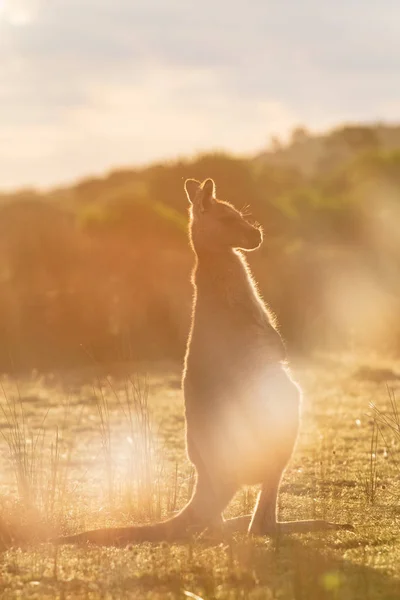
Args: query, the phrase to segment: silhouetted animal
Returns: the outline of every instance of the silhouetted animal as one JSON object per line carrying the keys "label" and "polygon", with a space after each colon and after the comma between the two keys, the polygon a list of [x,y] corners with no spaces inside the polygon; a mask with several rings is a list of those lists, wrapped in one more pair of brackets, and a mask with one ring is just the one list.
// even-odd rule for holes
{"label": "silhouetted animal", "polygon": [[[91,542],[101,544],[125,544],[130,542],[172,540],[217,524],[229,530],[245,530],[257,534],[350,528],[321,520],[279,522],[276,515],[277,495],[283,472],[292,454],[298,434],[301,391],[288,372],[284,346],[268,310],[258,293],[242,252],[257,250],[263,239],[261,228],[250,223],[231,204],[215,199],[215,183],[210,178],[202,183],[189,178],[184,185],[190,204],[190,240],[196,259],[192,279],[194,290],[192,322],[187,347],[183,377],[185,404],[187,453],[196,470],[197,480],[192,498],[176,517],[155,525],[105,529],[90,531],[58,539],[59,543]],[[224,521],[221,514],[237,490],[244,484],[261,484],[261,490],[252,516]]]}

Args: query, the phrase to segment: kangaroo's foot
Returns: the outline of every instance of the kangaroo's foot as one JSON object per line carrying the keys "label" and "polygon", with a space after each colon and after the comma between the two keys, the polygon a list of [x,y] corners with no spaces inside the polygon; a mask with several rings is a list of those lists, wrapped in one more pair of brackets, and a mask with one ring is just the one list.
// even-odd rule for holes
{"label": "kangaroo's foot", "polygon": [[304,533],[324,531],[334,531],[341,530],[354,531],[354,527],[349,524],[339,524],[320,519],[314,520],[307,520],[280,522],[277,517],[277,505],[278,491],[283,469],[277,469],[268,473],[260,491],[248,530],[249,534],[260,535],[269,535],[274,536],[289,533]]}
{"label": "kangaroo's foot", "polygon": [[292,533],[308,533],[326,531],[337,531],[339,530],[354,531],[353,525],[349,524],[340,524],[322,520],[304,520],[300,521],[276,522],[266,522],[260,523],[254,520],[249,528],[249,534],[260,535],[278,535]]}
{"label": "kangaroo's foot", "polygon": [[238,517],[224,520],[223,525],[223,531],[228,534],[237,532],[242,533],[248,532],[254,535],[272,535],[292,533],[303,533],[323,531],[341,530],[354,531],[353,525],[349,524],[339,524],[330,522],[323,520],[309,520],[299,521],[277,522],[266,523],[266,522],[257,523],[257,521],[251,522],[253,515],[246,515]]}

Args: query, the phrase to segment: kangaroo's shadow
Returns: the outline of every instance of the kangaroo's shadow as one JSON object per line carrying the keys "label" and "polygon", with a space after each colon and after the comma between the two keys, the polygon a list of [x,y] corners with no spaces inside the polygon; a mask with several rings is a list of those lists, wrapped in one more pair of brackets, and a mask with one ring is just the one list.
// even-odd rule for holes
{"label": "kangaroo's shadow", "polygon": [[[256,587],[267,588],[272,591],[272,598],[293,598],[297,600],[381,600],[400,600],[400,580],[384,571],[370,565],[375,550],[370,545],[351,538],[332,545],[326,536],[300,540],[291,535],[271,542],[258,537],[257,543],[245,538],[239,538],[231,542],[230,547],[232,561],[243,575],[242,580],[237,580],[237,588],[248,588],[256,583]],[[342,553],[353,548],[361,548],[365,564],[356,563],[344,558],[338,558],[338,548]],[[248,577],[249,572],[253,574],[251,584]]]}
{"label": "kangaroo's shadow", "polygon": [[[310,539],[304,542],[291,538],[286,538],[274,542],[268,549],[258,549],[254,557],[253,568],[260,584],[278,586],[278,590],[282,585],[291,587],[291,597],[296,599],[320,600],[336,598],[342,600],[348,598],[352,600],[382,599],[393,600],[400,598],[400,580],[393,577],[383,571],[365,564],[359,564],[346,559],[337,557],[338,545],[333,546],[336,551],[334,556],[333,549],[326,538]],[[360,546],[356,541],[349,540],[339,546],[342,553],[354,546]],[[366,550],[362,545],[364,554],[363,561],[369,561],[374,550],[370,547]]]}
{"label": "kangaroo's shadow", "polygon": [[[248,594],[255,590],[270,590],[272,598],[290,598],[300,600],[400,600],[400,579],[372,565],[374,554],[379,552],[379,542],[375,544],[349,536],[333,543],[328,536],[310,536],[300,539],[295,536],[284,536],[272,540],[268,538],[249,538],[243,535],[236,535],[222,542],[228,554],[230,564],[227,575],[230,586],[234,587],[238,593]],[[0,549],[4,551],[7,547],[40,541],[40,537],[35,540],[10,540],[3,530],[3,537],[0,541]],[[362,559],[361,564],[345,558],[339,558],[338,554],[357,548],[361,549]],[[221,546],[222,539],[197,538],[193,548]],[[196,568],[193,573],[194,578],[201,587],[205,574]],[[162,583],[152,577],[148,584],[153,589]],[[129,576],[124,584],[129,587]],[[141,580],[140,585],[146,587],[145,581]]]}

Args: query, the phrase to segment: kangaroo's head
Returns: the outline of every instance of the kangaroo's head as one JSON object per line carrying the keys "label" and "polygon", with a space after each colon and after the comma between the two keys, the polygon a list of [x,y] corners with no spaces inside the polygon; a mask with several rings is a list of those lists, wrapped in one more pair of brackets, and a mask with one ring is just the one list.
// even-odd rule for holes
{"label": "kangaroo's head", "polygon": [[185,181],[185,190],[190,203],[190,235],[195,250],[222,251],[228,249],[238,249],[246,251],[256,250],[262,244],[262,232],[261,228],[248,222],[241,213],[230,204],[216,199],[215,190],[215,184],[212,179],[208,179],[201,183],[193,178]]}

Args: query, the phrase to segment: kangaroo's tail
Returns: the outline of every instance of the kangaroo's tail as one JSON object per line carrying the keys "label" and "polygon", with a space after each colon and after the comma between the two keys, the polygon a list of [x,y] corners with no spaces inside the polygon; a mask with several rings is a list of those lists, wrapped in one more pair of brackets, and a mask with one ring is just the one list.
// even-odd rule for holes
{"label": "kangaroo's tail", "polygon": [[79,534],[53,539],[52,543],[62,544],[91,543],[101,545],[126,545],[130,543],[170,541],[184,539],[195,533],[200,533],[213,523],[222,521],[221,513],[235,492],[237,487],[230,485],[226,488],[220,485],[214,486],[210,485],[209,480],[198,476],[193,494],[187,505],[174,517],[158,524],[117,528],[108,528],[83,532]]}
{"label": "kangaroo's tail", "polygon": [[178,515],[164,522],[151,525],[133,526],[126,527],[108,528],[87,531],[69,536],[63,536],[52,540],[53,543],[58,545],[67,544],[82,544],[89,543],[107,546],[124,546],[130,543],[151,542],[169,541],[186,538],[192,533],[203,530],[207,525],[195,527],[190,518],[188,507],[183,509]]}

